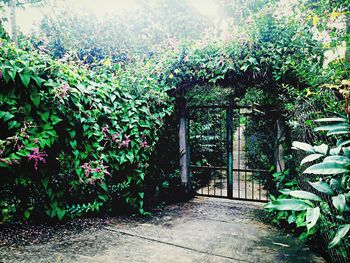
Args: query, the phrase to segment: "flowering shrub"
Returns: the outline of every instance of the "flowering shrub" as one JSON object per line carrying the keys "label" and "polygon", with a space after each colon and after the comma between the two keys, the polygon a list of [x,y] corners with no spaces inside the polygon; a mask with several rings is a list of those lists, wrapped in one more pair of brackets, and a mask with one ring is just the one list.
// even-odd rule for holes
{"label": "flowering shrub", "polygon": [[0,179],[1,211],[0,220],[28,219],[32,216],[42,217],[44,212],[52,218],[72,217],[105,209],[117,208],[124,205],[143,214],[143,186],[147,162],[157,140],[164,117],[172,112],[172,106],[166,93],[166,87],[159,84],[156,75],[141,70],[139,74],[108,65],[94,71],[89,71],[80,67],[63,64],[37,52],[17,49],[6,40],[2,38],[0,48]]}

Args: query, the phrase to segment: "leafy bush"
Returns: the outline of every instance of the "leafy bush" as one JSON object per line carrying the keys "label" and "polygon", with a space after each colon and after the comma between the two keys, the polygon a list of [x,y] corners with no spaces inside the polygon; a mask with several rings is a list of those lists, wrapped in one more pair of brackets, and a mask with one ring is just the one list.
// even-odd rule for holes
{"label": "leafy bush", "polygon": [[[319,176],[319,181],[308,181],[311,187],[311,191],[303,191],[297,188],[279,190],[282,194],[276,200],[275,198],[264,207],[268,209],[282,211],[281,213],[289,214],[283,211],[294,211],[287,219],[289,223],[293,223],[297,220],[290,220],[291,216],[297,214],[299,219],[296,225],[306,227],[307,231],[303,233],[303,237],[314,234],[328,226],[335,230],[330,233],[333,237],[327,248],[331,249],[336,246],[342,241],[346,248],[348,249],[350,245],[349,240],[350,223],[349,219],[350,209],[350,155],[349,120],[347,116],[340,116],[331,118],[324,118],[316,120],[317,123],[325,123],[328,124],[316,127],[314,131],[326,131],[328,136],[337,136],[338,139],[335,147],[330,147],[325,144],[315,146],[302,142],[293,142],[293,148],[304,151],[309,154],[300,162],[302,166],[308,163],[314,163],[302,172],[307,175],[313,174]],[[347,255],[347,251],[342,251],[343,255]],[[320,158],[322,162],[316,163]]]}
{"label": "leafy bush", "polygon": [[92,72],[73,65],[63,64],[37,52],[17,49],[3,38],[0,45],[0,135],[1,211],[0,220],[28,219],[33,216],[41,217],[45,214],[52,218],[72,217],[101,210],[119,209],[122,204],[134,211],[144,212],[143,205],[144,194],[143,187],[147,163],[154,146],[158,139],[160,129],[163,124],[163,118],[171,113],[173,107],[166,92],[166,87],[159,84],[156,74],[152,74],[152,67],[147,71],[141,71],[137,74],[131,69],[123,71],[119,68],[108,63]]}

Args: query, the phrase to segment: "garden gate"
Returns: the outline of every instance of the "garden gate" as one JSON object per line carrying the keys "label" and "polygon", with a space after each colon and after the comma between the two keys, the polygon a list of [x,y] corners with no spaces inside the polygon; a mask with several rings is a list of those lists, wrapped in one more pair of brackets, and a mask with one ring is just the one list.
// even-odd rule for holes
{"label": "garden gate", "polygon": [[197,195],[210,196],[255,201],[268,201],[268,193],[265,187],[269,172],[265,167],[259,167],[258,162],[255,162],[257,153],[255,153],[256,143],[261,142],[259,133],[254,132],[254,122],[252,121],[255,114],[262,114],[262,112],[247,106],[235,106],[230,103],[229,105],[219,105],[191,106],[187,107],[187,139],[189,147],[188,152],[189,172],[192,180],[192,186],[195,190]]}

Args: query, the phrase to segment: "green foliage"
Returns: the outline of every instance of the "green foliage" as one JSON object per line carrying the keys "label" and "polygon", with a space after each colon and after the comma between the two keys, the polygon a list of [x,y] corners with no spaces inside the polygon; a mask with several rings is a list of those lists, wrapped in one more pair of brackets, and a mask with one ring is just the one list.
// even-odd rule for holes
{"label": "green foliage", "polygon": [[[327,131],[327,136],[337,136],[337,142],[336,147],[332,148],[325,144],[314,146],[301,142],[293,142],[293,147],[298,150],[301,150],[309,154],[301,161],[301,165],[312,162],[312,164],[303,171],[304,176],[308,176],[308,174],[315,174],[320,176],[320,180],[315,182],[309,182],[312,188],[316,191],[317,195],[313,193],[297,190],[286,190],[280,191],[283,195],[267,204],[264,208],[281,211],[287,210],[294,211],[307,210],[305,221],[308,234],[319,223],[319,218],[332,218],[332,226],[338,228],[328,247],[333,248],[342,241],[346,244],[348,237],[349,226],[350,198],[349,200],[350,188],[348,183],[350,176],[350,163],[348,142],[350,132],[348,128],[349,119],[345,116],[330,118],[324,118],[314,121],[317,123],[330,123],[326,125],[316,127],[314,131]],[[313,201],[313,206],[318,205],[312,208],[307,207],[308,201],[302,201],[307,200]],[[329,200],[326,196],[331,196],[333,208],[329,209]],[[330,132],[340,128],[346,132],[338,133]],[[295,198],[289,199],[283,199],[286,194]],[[318,161],[322,158],[322,162]]]}
{"label": "green foliage", "polygon": [[152,73],[152,67],[142,70],[136,70],[137,65],[130,69],[122,70],[116,65],[104,65],[92,72],[70,64],[63,64],[37,52],[18,49],[2,38],[0,50],[1,89],[0,94],[0,136],[1,208],[1,220],[41,217],[44,211],[48,217],[60,219],[119,207],[123,204],[134,211],[144,213],[143,202],[144,197],[143,188],[147,163],[156,142],[165,116],[170,115],[173,107],[166,92],[167,88],[158,83],[157,75]]}

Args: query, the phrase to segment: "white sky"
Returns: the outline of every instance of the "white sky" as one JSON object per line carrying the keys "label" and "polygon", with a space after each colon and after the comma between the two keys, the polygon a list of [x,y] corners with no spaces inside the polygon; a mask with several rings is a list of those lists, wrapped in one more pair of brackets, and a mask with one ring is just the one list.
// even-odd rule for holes
{"label": "white sky", "polygon": [[[63,6],[65,2],[72,8],[76,10],[83,9],[90,11],[102,18],[107,14],[120,14],[120,13],[132,11],[138,8],[137,1],[133,0],[64,0],[56,0],[57,7],[52,9],[56,10]],[[40,22],[41,18],[46,14],[48,14],[53,11],[46,6],[40,7],[32,7],[28,4],[25,9],[21,8],[17,8],[16,12],[17,16],[17,25],[23,33],[29,33],[33,27]],[[201,14],[215,18],[219,18],[218,10],[218,6],[214,0],[188,0],[192,6],[198,10]],[[149,4],[151,5],[158,1],[163,1],[161,0],[149,0]],[[10,24],[5,24],[6,29],[10,32]],[[7,18],[9,13],[7,9]]]}

